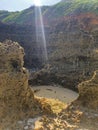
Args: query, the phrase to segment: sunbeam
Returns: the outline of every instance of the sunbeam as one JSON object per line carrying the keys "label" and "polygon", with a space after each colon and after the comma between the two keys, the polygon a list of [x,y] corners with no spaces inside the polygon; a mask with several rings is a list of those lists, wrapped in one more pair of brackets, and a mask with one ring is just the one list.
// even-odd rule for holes
{"label": "sunbeam", "polygon": [[34,5],[36,6],[40,6],[41,5],[41,1],[39,0],[34,0]]}
{"label": "sunbeam", "polygon": [[[42,7],[39,6],[35,7],[35,22],[36,26],[35,24],[36,28],[36,37],[37,47],[38,57],[40,60],[40,57],[42,61],[47,62],[48,61],[47,50],[46,43],[45,32],[44,28],[43,19],[42,15],[41,8]],[[41,2],[39,1],[35,2],[35,5],[40,5],[39,4],[41,5]]]}

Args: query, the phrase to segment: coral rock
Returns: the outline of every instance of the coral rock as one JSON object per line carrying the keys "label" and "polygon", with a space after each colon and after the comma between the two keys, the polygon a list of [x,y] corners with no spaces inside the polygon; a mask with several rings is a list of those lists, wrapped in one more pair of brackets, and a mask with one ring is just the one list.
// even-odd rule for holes
{"label": "coral rock", "polygon": [[95,71],[93,76],[92,79],[81,83],[81,85],[80,83],[78,87],[79,89],[79,96],[78,100],[82,102],[81,103],[85,106],[88,106],[90,108],[98,108],[98,70],[96,71]]}
{"label": "coral rock", "polygon": [[8,116],[15,114],[16,116],[15,118],[21,117],[21,114],[19,113],[25,113],[28,111],[33,109],[34,103],[34,97],[33,93],[29,87],[28,84],[28,71],[24,68],[23,67],[23,63],[24,51],[23,49],[18,43],[10,41],[5,41],[4,43],[0,43],[0,120],[4,119]]}

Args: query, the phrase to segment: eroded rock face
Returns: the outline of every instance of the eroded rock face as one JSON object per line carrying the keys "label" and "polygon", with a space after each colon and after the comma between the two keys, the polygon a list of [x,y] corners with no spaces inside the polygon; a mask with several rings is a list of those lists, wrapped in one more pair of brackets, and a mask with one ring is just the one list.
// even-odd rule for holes
{"label": "eroded rock face", "polygon": [[7,41],[2,44],[1,42],[0,45],[0,121],[5,121],[3,120],[7,117],[11,117],[14,113],[16,120],[20,115],[20,118],[22,113],[22,115],[28,111],[32,110],[34,105],[34,97],[33,93],[29,87],[28,86],[28,73],[26,69],[24,68],[23,67],[23,63],[24,51],[22,47],[17,43],[11,41]]}
{"label": "eroded rock face", "polygon": [[96,71],[95,71],[93,76],[92,79],[81,83],[81,85],[80,83],[78,87],[79,89],[79,96],[78,100],[82,103],[82,105],[86,106],[90,108],[95,108],[96,109],[97,108],[98,110],[98,70]]}

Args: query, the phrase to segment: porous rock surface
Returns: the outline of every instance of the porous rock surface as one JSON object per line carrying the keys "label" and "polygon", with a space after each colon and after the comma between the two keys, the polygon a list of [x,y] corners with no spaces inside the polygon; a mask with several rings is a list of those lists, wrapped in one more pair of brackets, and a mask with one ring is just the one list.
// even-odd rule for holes
{"label": "porous rock surface", "polygon": [[[0,43],[0,123],[5,122],[6,118],[11,119],[12,116],[14,116],[14,120],[15,120],[22,117],[25,114],[27,114],[27,112],[33,110],[34,104],[34,97],[33,93],[29,87],[28,84],[28,73],[26,69],[24,68],[23,67],[23,63],[24,51],[23,49],[18,43],[10,41],[5,41],[4,43]],[[1,128],[1,124],[0,126]],[[8,118],[9,117],[11,118]]]}
{"label": "porous rock surface", "polygon": [[98,109],[98,71],[97,69],[94,73],[93,78],[92,76],[91,80],[85,81],[78,85],[79,93],[79,98],[78,99],[82,104],[83,105],[90,108]]}

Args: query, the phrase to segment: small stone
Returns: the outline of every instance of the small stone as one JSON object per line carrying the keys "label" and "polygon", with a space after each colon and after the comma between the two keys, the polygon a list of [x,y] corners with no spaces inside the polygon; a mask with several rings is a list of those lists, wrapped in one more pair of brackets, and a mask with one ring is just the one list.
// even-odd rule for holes
{"label": "small stone", "polygon": [[28,122],[27,121],[27,125],[29,126],[33,123]]}
{"label": "small stone", "polygon": [[33,119],[31,118],[27,120],[29,121],[26,121],[32,123],[33,121]]}
{"label": "small stone", "polygon": [[30,127],[26,126],[25,125],[24,130],[28,130],[28,128]]}
{"label": "small stone", "polygon": [[29,118],[27,122],[30,123],[34,123],[36,120],[36,118],[32,119],[34,118],[30,118],[30,120]]}
{"label": "small stone", "polygon": [[30,128],[33,129],[34,129],[34,125],[31,125]]}
{"label": "small stone", "polygon": [[88,116],[89,115],[86,111],[85,115]]}
{"label": "small stone", "polygon": [[98,117],[98,114],[94,114],[95,117]]}
{"label": "small stone", "polygon": [[23,124],[23,121],[18,121],[18,124]]}

